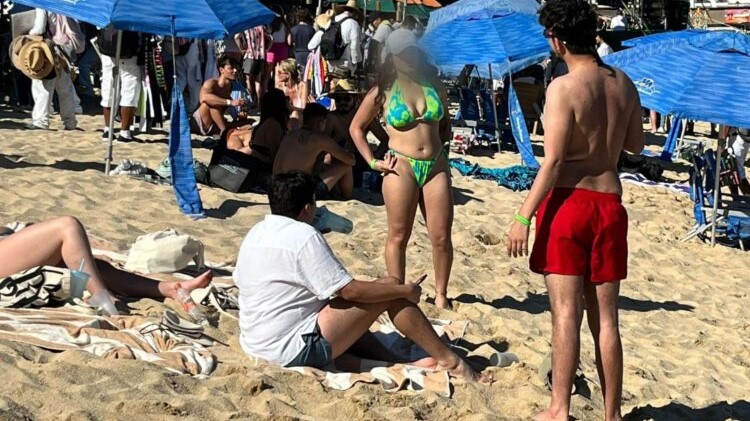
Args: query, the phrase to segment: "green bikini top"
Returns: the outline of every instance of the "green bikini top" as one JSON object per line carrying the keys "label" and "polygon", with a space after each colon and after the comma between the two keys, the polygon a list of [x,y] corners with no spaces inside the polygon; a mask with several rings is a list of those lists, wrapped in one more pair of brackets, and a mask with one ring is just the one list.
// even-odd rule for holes
{"label": "green bikini top", "polygon": [[393,86],[391,95],[387,107],[385,118],[387,124],[395,128],[401,128],[418,121],[429,122],[436,122],[441,120],[444,116],[444,108],[441,100],[435,88],[429,85],[421,85],[423,90],[426,102],[426,109],[421,117],[415,117],[404,99],[402,90],[397,80]]}

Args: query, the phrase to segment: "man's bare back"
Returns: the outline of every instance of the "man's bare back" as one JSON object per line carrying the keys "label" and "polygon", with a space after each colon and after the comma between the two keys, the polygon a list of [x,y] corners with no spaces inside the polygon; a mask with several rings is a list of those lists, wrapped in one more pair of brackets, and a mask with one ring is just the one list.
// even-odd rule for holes
{"label": "man's bare back", "polygon": [[[548,134],[567,133],[567,139],[561,139],[565,144],[565,171],[561,172],[555,186],[587,189],[600,192],[622,194],[622,189],[617,172],[617,164],[622,150],[638,153],[642,150],[643,137],[639,96],[631,80],[619,70],[602,65],[585,67],[554,80],[548,90],[545,114],[548,118],[544,127]],[[548,137],[546,141],[558,141]]]}
{"label": "man's bare back", "polygon": [[332,140],[326,135],[315,133],[308,129],[301,129],[290,132],[284,139],[278,152],[274,165],[274,174],[285,173],[293,171],[300,171],[312,175],[317,175],[315,170],[322,160],[322,155],[329,153],[333,149]]}

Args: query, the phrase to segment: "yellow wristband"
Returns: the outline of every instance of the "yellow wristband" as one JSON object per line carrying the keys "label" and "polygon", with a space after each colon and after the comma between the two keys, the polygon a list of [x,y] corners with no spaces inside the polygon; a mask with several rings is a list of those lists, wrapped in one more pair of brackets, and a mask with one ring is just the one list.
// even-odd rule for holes
{"label": "yellow wristband", "polygon": [[515,216],[515,220],[520,223],[528,227],[529,226],[531,225],[531,221],[528,219],[519,214],[516,214]]}
{"label": "yellow wristband", "polygon": [[371,169],[375,170],[378,162],[378,159],[375,159],[375,158],[371,160],[369,164]]}

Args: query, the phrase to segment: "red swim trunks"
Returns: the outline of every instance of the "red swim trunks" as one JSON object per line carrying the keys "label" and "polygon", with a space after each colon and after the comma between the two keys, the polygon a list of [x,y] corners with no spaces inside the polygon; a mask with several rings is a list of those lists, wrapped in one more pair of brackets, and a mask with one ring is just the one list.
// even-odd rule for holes
{"label": "red swim trunks", "polygon": [[628,217],[619,195],[572,188],[555,188],[543,202],[537,214],[536,231],[536,238],[530,261],[531,270],[540,274],[551,274],[577,276],[583,276],[586,281],[597,283],[618,281],[627,278],[628,243],[627,245]]}

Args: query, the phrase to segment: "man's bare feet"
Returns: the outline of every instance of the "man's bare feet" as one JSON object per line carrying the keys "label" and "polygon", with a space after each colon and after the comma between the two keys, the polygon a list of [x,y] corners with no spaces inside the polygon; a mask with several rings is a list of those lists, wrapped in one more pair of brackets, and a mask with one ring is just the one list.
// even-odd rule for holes
{"label": "man's bare feet", "polygon": [[431,357],[427,357],[413,362],[408,363],[408,366],[409,365],[422,368],[431,369],[433,370],[437,368],[438,364],[437,360]]}
{"label": "man's bare feet", "polygon": [[435,300],[435,306],[441,309],[448,310],[453,310],[451,302],[447,297],[448,296],[444,293],[436,293]]}
{"label": "man's bare feet", "polygon": [[188,281],[169,282],[170,286],[167,294],[164,294],[169,298],[175,298],[177,291],[181,288],[185,289],[189,292],[199,288],[204,288],[208,286],[213,279],[213,275],[210,270]]}
{"label": "man's bare feet", "polygon": [[469,381],[474,381],[486,384],[490,384],[494,382],[494,377],[482,373],[478,373],[470,367],[466,361],[455,355],[456,361],[445,364],[438,363],[436,369],[447,370],[450,375],[454,377],[459,377]]}
{"label": "man's bare feet", "polygon": [[548,409],[536,415],[533,419],[537,421],[567,421],[569,417],[567,413],[563,414]]}

